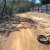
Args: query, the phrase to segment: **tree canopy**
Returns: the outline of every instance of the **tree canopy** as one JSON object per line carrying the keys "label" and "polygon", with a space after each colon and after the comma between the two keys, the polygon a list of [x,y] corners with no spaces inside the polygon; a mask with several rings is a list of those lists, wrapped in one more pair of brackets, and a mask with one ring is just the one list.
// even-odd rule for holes
{"label": "tree canopy", "polygon": [[50,0],[41,0],[41,3],[44,4],[50,4]]}
{"label": "tree canopy", "polygon": [[[5,15],[5,14],[9,15],[10,13],[10,17],[13,12],[13,14],[16,13],[21,13],[25,12],[30,11],[31,8],[35,6],[35,3],[32,2],[28,0],[3,0],[0,4],[0,10],[1,8],[0,12],[1,16]],[[2,3],[2,4],[1,5],[1,3]]]}

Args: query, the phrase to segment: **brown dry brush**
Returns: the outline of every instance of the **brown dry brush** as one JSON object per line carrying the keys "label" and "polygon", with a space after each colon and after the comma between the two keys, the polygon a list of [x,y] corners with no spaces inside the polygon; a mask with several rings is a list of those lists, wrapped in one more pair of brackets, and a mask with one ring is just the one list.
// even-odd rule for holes
{"label": "brown dry brush", "polygon": [[[10,31],[13,27],[12,24],[11,25],[9,25],[12,22],[10,19],[12,19],[13,17],[11,17],[13,12],[13,6],[14,6],[15,0],[12,1],[12,7],[11,8],[10,14],[7,16],[6,10],[7,10],[6,8],[7,8],[6,2],[7,3],[6,0],[4,0],[3,10],[2,8],[1,17],[0,17],[0,33],[5,34],[7,32],[9,34],[8,32],[12,32]],[[7,30],[7,27],[4,26],[7,26],[6,22],[8,22],[8,25],[9,25],[8,27],[8,30]],[[11,29],[9,29],[9,26],[11,26]],[[16,29],[15,27],[14,28]],[[8,11],[7,11],[8,12]],[[15,18],[15,17],[14,18]],[[10,21],[10,22],[9,21]],[[4,23],[5,23],[5,24]],[[2,27],[1,27],[2,26]],[[4,28],[4,29],[3,29]]]}
{"label": "brown dry brush", "polygon": [[[2,11],[1,18],[2,18],[2,20],[0,20],[1,23],[0,23],[0,33],[1,35],[4,35],[4,34],[7,35],[7,38],[11,32],[14,32],[14,31],[20,31],[21,27],[19,28],[17,26],[12,26],[16,24],[20,24],[21,22],[25,22],[27,23],[30,24],[30,27],[29,28],[31,27],[34,27],[35,26],[36,27],[36,22],[31,19],[28,18],[23,18],[18,16],[16,17],[16,16],[12,16],[12,13],[13,13],[13,6],[14,6],[15,0],[12,1],[12,7],[11,8],[10,14],[8,15],[5,14],[5,16],[4,16],[4,13],[6,13],[6,0],[4,0],[4,6]],[[22,27],[22,28],[25,28],[25,27]],[[5,11],[5,12],[4,11]]]}

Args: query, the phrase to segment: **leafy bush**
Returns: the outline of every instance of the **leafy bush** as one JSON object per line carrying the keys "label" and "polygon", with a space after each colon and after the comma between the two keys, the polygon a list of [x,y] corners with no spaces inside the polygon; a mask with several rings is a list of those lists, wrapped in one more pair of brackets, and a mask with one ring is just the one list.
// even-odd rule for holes
{"label": "leafy bush", "polygon": [[[34,5],[32,2],[26,1],[28,2],[23,2],[19,4],[20,3],[15,2],[14,5],[11,4],[13,3],[11,2],[7,2],[6,4],[6,8],[4,13],[9,15],[11,12],[12,8],[12,6],[13,6],[13,11],[12,12],[15,13],[21,13],[25,12],[30,11],[31,8],[35,6]],[[3,7],[4,4],[0,5],[0,13],[2,11]]]}

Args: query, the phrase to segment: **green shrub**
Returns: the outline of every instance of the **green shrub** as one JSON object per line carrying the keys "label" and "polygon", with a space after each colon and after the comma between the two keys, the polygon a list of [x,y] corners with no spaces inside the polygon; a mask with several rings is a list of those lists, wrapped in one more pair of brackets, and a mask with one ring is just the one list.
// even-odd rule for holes
{"label": "green shrub", "polygon": [[[20,2],[20,4],[16,2],[15,2],[13,6],[13,12],[12,10],[13,14],[16,13],[21,13],[25,12],[30,11],[30,10],[33,6],[34,5],[30,2],[25,2],[23,3],[22,1],[22,5]],[[12,2],[8,2],[7,4],[6,2],[6,9],[4,13],[8,14],[9,15],[11,11],[12,7]],[[1,5],[0,6],[0,14],[3,8],[3,5],[5,4]]]}

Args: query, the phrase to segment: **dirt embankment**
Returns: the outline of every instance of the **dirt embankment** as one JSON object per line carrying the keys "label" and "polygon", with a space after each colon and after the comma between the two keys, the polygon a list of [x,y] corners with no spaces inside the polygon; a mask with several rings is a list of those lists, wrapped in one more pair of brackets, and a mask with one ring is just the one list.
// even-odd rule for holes
{"label": "dirt embankment", "polygon": [[38,35],[43,35],[47,36],[50,35],[50,15],[42,13],[39,13],[27,12],[28,13],[18,14],[15,16],[20,16],[21,20],[20,18],[20,23],[18,23],[14,24],[12,21],[14,27],[15,26],[17,27],[15,28],[19,29],[12,32],[10,32],[9,36],[7,36],[9,37],[5,36],[5,34],[1,36],[0,34],[0,50],[50,50],[50,45],[43,44],[38,41],[37,39]]}

